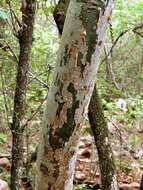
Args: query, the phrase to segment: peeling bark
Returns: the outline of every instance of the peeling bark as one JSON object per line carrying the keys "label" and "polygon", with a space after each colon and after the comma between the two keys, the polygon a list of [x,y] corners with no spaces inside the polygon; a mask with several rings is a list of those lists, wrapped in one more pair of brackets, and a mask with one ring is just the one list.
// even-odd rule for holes
{"label": "peeling bark", "polygon": [[[56,69],[54,75],[54,79],[48,94],[47,108],[45,114],[38,152],[38,158],[37,162],[38,174],[36,182],[36,190],[62,190],[67,189],[68,178],[73,177],[73,172],[68,173],[70,165],[73,163],[72,168],[74,168],[75,162],[74,157],[73,157],[76,151],[76,147],[79,136],[76,129],[80,129],[84,115],[86,114],[93,88],[99,64],[99,53],[105,34],[108,18],[111,12],[111,4],[106,1],[98,0],[94,2],[90,1],[76,0],[71,0],[68,8],[61,42],[61,46],[59,51]],[[73,185],[68,186],[68,190],[73,190]]]}
{"label": "peeling bark", "polygon": [[23,143],[23,135],[24,129],[22,123],[25,111],[26,103],[26,98],[27,80],[27,76],[29,63],[29,59],[31,50],[32,42],[33,27],[34,23],[35,11],[36,7],[35,0],[26,0],[25,2],[25,6],[22,6],[21,11],[22,9],[22,28],[19,30],[18,37],[20,48],[19,60],[17,70],[16,85],[14,102],[13,121],[11,126],[12,136],[12,157],[11,178],[11,190],[15,190],[19,189],[20,185],[20,180],[22,176],[22,168],[23,162],[22,164],[23,158],[23,149],[22,151]]}
{"label": "peeling bark", "polygon": [[[107,136],[108,139],[108,131],[107,124],[104,117],[102,109],[101,101],[99,95],[98,97],[98,92],[95,84],[94,90],[89,106],[89,115],[91,127],[95,139],[95,143],[99,154],[99,158],[100,162],[99,163],[101,170],[101,174],[102,178],[101,180],[102,184],[102,188],[108,190],[114,189],[114,190],[118,189],[117,179],[115,166],[114,163],[113,156],[110,145],[111,144],[105,145],[105,140]],[[55,10],[54,14],[54,18],[56,22],[60,34],[62,34],[62,27],[64,23],[66,12],[66,6],[68,6],[68,4],[65,4],[65,7],[63,3],[64,0],[60,0]],[[73,179],[69,179],[69,183],[71,183]],[[104,158],[106,158],[106,162],[105,163]],[[60,14],[57,13],[61,12],[60,13]],[[103,174],[102,172],[103,170]]]}

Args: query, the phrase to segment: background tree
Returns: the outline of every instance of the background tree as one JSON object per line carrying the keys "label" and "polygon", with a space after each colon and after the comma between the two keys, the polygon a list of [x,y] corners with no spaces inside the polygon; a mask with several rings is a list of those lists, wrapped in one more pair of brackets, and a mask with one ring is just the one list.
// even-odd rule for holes
{"label": "background tree", "polygon": [[[32,41],[33,29],[35,14],[36,4],[35,0],[31,1],[29,0],[25,0],[27,1],[22,1],[21,12],[22,10],[22,23],[18,23],[21,27],[19,31],[16,31],[15,25],[13,25],[14,30],[15,34],[19,41],[20,49],[19,57],[17,61],[18,61],[17,72],[16,85],[14,103],[13,119],[11,127],[12,135],[12,157],[11,176],[11,190],[15,190],[20,187],[20,180],[23,174],[22,175],[23,159],[23,137],[24,125],[23,120],[25,115],[26,101],[26,96],[27,82],[29,63],[30,54],[32,46]],[[11,4],[9,1],[9,6],[11,6]],[[12,11],[11,14],[13,14]]]}
{"label": "background tree", "polygon": [[102,187],[103,190],[107,190],[107,189],[111,190],[120,189],[118,188],[116,168],[115,165],[113,155],[111,148],[111,142],[109,139],[109,135],[108,126],[105,118],[103,112],[102,104],[97,91],[96,87],[95,85],[93,93],[89,106],[88,117],[89,115],[89,120],[93,134],[98,153],[99,163],[101,175]]}

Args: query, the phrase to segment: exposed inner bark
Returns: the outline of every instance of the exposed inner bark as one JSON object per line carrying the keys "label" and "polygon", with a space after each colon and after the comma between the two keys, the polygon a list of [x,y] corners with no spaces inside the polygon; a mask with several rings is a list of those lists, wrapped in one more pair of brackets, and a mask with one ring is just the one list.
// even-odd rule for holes
{"label": "exposed inner bark", "polygon": [[[98,95],[98,91],[95,84],[94,90],[89,106],[89,110],[88,114],[89,116],[89,120],[94,137],[96,146],[98,151],[99,162],[101,173],[102,189],[105,190],[118,190],[116,171],[114,163],[113,156],[110,144],[110,142],[107,143],[106,140],[108,140],[108,129],[103,112],[100,98]],[[62,32],[65,19],[66,15],[67,8],[69,1],[70,0],[68,0],[66,4],[64,4],[64,0],[60,0],[54,12],[54,18],[58,28],[60,35],[62,35]],[[82,67],[81,73],[84,69],[83,66],[84,68],[83,64],[81,67]]]}
{"label": "exposed inner bark", "polygon": [[[45,114],[38,153],[38,159],[37,164],[38,170],[38,174],[36,182],[36,189],[39,190],[61,190],[66,188],[65,184],[70,177],[72,178],[72,173],[68,173],[69,169],[69,162],[74,155],[76,150],[75,149],[79,137],[77,133],[81,125],[84,115],[86,114],[91,95],[93,90],[95,79],[99,64],[99,53],[100,47],[104,38],[108,17],[109,16],[106,10],[106,5],[110,11],[110,5],[106,4],[107,2],[99,1],[95,2],[97,3],[79,0],[77,1],[71,0],[68,8],[61,43],[61,47],[59,52],[56,70],[55,70],[53,83],[49,90],[47,108]],[[74,186],[69,186],[67,190],[72,190]]]}

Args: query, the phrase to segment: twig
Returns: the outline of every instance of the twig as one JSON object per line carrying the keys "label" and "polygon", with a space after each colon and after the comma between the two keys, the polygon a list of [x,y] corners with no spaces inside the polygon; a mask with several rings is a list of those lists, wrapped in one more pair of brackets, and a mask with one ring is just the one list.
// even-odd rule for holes
{"label": "twig", "polygon": [[2,90],[4,101],[5,108],[6,112],[6,116],[7,122],[8,127],[10,127],[9,116],[8,117],[9,110],[7,101],[5,92],[4,87],[4,82],[2,72],[1,70],[1,80]]}
{"label": "twig", "polygon": [[[5,48],[7,45],[7,48],[5,49],[2,48],[3,51],[10,53],[10,54],[14,60],[18,65],[19,61],[19,60],[17,56],[8,43],[4,40],[3,40],[6,44]],[[41,84],[45,87],[48,88],[50,87],[44,82],[33,74],[32,72],[28,71],[28,74]]]}
{"label": "twig", "polygon": [[32,77],[34,77],[32,78],[38,81],[38,82],[48,89],[49,89],[49,86],[35,75],[29,71],[28,70],[28,74]]}
{"label": "twig", "polygon": [[115,75],[112,67],[112,64],[108,58],[107,53],[107,48],[104,44],[104,48],[105,56],[106,60],[105,60],[108,68],[109,70],[109,74],[111,75],[111,79],[113,83],[117,90],[121,90],[117,82],[116,81]]}
{"label": "twig", "polygon": [[122,36],[127,33],[130,29],[128,29],[124,31],[119,34],[119,35],[115,40],[113,44],[105,58],[102,60],[101,61],[102,63],[105,62],[105,61],[109,56],[112,52],[117,43]]}
{"label": "twig", "polygon": [[22,25],[15,13],[11,8],[11,10],[13,15],[17,23],[20,28],[22,27]]}
{"label": "twig", "polygon": [[120,144],[120,170],[121,168],[121,161],[122,161],[121,157],[121,153],[123,142],[122,134],[121,131],[117,125],[111,120],[107,117],[105,118],[109,119],[107,120],[111,122],[118,131],[119,132]]}
{"label": "twig", "polygon": [[120,135],[120,136],[122,140],[122,136],[121,131],[117,125],[110,119],[107,117],[105,117],[107,120],[111,122],[118,131]]}
{"label": "twig", "polygon": [[5,50],[9,50],[10,54],[17,63],[20,62],[17,60],[19,60],[16,54],[6,40],[2,39],[2,40],[6,45],[7,49]]}
{"label": "twig", "polygon": [[101,62],[102,64],[112,52],[113,50],[120,38],[128,32],[131,31],[135,33],[141,37],[143,38],[143,35],[136,30],[138,30],[143,28],[143,23],[141,23],[141,24],[134,27],[135,28],[130,28],[125,30],[121,32],[115,40],[111,48],[110,49],[110,50],[106,56]]}
{"label": "twig", "polygon": [[15,35],[17,38],[18,34],[18,33],[16,29],[15,22],[15,18],[13,14],[14,11],[12,10],[11,3],[10,1],[7,1],[7,3],[9,7],[11,18],[11,19],[13,30],[14,37]]}
{"label": "twig", "polygon": [[139,32],[135,30],[133,32],[138,35],[142,38],[143,38],[143,35]]}
{"label": "twig", "polygon": [[134,30],[142,29],[143,27],[143,23],[142,23],[138,25],[131,30],[135,31]]}
{"label": "twig", "polygon": [[24,123],[22,127],[24,129],[28,124],[35,116],[40,110],[43,104],[47,98],[47,96],[46,96],[38,107],[30,118],[28,118],[26,122],[25,121],[25,125]]}

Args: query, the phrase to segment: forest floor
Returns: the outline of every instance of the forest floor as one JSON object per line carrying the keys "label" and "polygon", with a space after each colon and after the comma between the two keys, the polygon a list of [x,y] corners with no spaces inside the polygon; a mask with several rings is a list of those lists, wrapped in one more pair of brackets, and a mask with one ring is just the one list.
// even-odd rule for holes
{"label": "forest floor", "polygon": [[[120,136],[118,131],[118,130],[114,128],[111,133],[111,142],[112,148],[115,158],[117,170],[118,177],[118,181],[123,190],[139,190],[140,182],[141,175],[143,171],[143,158],[142,154],[143,150],[141,145],[132,149],[128,147],[128,141],[130,136],[136,133],[135,129],[131,129],[127,131],[120,131]],[[93,184],[101,184],[99,166],[98,162],[98,158],[94,142],[92,135],[87,132],[80,138],[79,146],[78,155],[76,166],[75,179],[74,177],[75,186],[75,190],[86,190],[93,186]],[[11,136],[10,131],[4,132],[0,132],[0,179],[6,181],[9,185],[10,179],[11,157]],[[30,153],[35,151],[36,144],[39,139],[38,124],[32,131],[29,135],[27,141],[29,148],[28,152]],[[36,173],[36,165],[34,161],[30,170],[30,177],[33,181]],[[26,159],[26,151],[25,153],[25,161]],[[25,150],[27,146],[25,143]],[[118,135],[115,138],[114,135]],[[134,149],[138,149],[138,151]]]}

